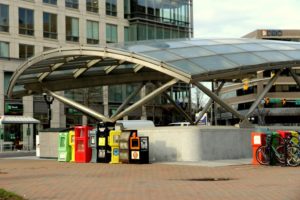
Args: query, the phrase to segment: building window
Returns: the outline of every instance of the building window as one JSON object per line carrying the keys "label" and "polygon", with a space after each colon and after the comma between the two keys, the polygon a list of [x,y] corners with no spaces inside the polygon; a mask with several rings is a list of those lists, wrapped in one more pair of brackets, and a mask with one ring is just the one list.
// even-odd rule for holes
{"label": "building window", "polygon": [[117,4],[116,0],[106,0],[106,15],[117,16]]}
{"label": "building window", "polygon": [[86,10],[92,12],[98,13],[98,8],[99,8],[98,4],[98,0],[86,0]]}
{"label": "building window", "polygon": [[13,73],[14,72],[4,72],[4,91],[6,95],[8,90],[8,89],[11,77],[12,77]]}
{"label": "building window", "polygon": [[78,0],[66,0],[65,2],[65,6],[69,8],[79,9],[78,8]]}
{"label": "building window", "polygon": [[48,13],[44,12],[43,15],[43,35],[46,39],[47,38],[57,39],[57,15],[55,14]]}
{"label": "building window", "polygon": [[33,56],[34,54],[34,46],[32,45],[20,44],[19,47],[19,58],[27,59],[28,58]]}
{"label": "building window", "polygon": [[44,3],[50,4],[57,5],[57,0],[43,0],[43,4]]}
{"label": "building window", "polygon": [[106,24],[106,42],[109,43],[116,43],[118,41],[117,32],[117,26],[115,25],[110,24]]}
{"label": "building window", "polygon": [[34,11],[29,9],[21,8],[19,8],[19,34],[30,35],[34,35]]}
{"label": "building window", "polygon": [[95,21],[89,21],[88,19],[87,23],[87,27],[86,31],[87,35],[87,43],[90,44],[98,44],[99,42],[99,23]]}
{"label": "building window", "polygon": [[9,30],[9,9],[8,5],[0,4],[0,31],[4,32],[8,32]]}
{"label": "building window", "polygon": [[66,17],[66,39],[67,41],[71,41],[78,42],[79,40],[79,19],[77,18],[70,17]]}
{"label": "building window", "polygon": [[9,43],[5,42],[1,42],[0,40],[0,57],[4,58],[8,58],[9,56]]}
{"label": "building window", "polygon": [[130,16],[130,12],[131,14],[130,9],[130,0],[124,0],[124,18],[129,18]]}
{"label": "building window", "polygon": [[129,37],[129,27],[124,27],[124,41],[126,42],[130,40]]}

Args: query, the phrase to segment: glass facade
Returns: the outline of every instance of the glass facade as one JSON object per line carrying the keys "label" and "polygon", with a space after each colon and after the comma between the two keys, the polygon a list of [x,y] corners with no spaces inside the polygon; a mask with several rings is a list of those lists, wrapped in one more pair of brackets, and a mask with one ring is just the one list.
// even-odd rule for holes
{"label": "glass facade", "polygon": [[190,25],[190,18],[191,2],[188,0],[168,0],[164,1],[150,0],[136,0],[132,1],[126,0],[124,2],[124,17],[130,21],[129,36],[129,41],[161,39],[184,38],[189,38],[192,31]]}
{"label": "glass facade", "polygon": [[86,31],[87,37],[87,43],[90,44],[98,44],[99,42],[99,23],[95,21],[93,21],[87,20],[87,27]]}
{"label": "glass facade", "polygon": [[0,4],[0,31],[4,32],[8,32],[9,30],[9,7],[8,5]]}
{"label": "glass facade", "polygon": [[7,58],[9,57],[9,43],[5,42],[1,42],[0,40],[0,57]]}
{"label": "glass facade", "polygon": [[106,0],[106,15],[115,16],[117,16],[117,0]]}
{"label": "glass facade", "polygon": [[162,23],[166,23],[178,26],[183,26],[188,27],[190,22],[190,10],[191,5],[189,0],[166,0],[162,1],[152,0],[134,0],[129,2],[125,0],[124,6],[125,18],[142,18],[151,20],[156,21]]}
{"label": "glass facade", "polygon": [[69,41],[78,42],[79,40],[79,20],[78,18],[70,17],[66,17],[66,40]]}
{"label": "glass facade", "polygon": [[86,10],[90,12],[94,12],[97,13],[99,8],[98,1],[99,0],[86,0]]}
{"label": "glass facade", "polygon": [[114,43],[118,42],[118,36],[117,25],[110,24],[106,24],[106,42],[109,43]]}
{"label": "glass facade", "polygon": [[34,34],[34,11],[30,9],[20,8],[19,9],[19,34],[29,35],[33,36]]}
{"label": "glass facade", "polygon": [[44,12],[43,15],[43,35],[46,39],[47,38],[57,39],[57,15],[55,14],[48,13]]}
{"label": "glass facade", "polygon": [[19,58],[24,59],[26,59],[33,56],[34,54],[34,46],[32,45],[20,44],[19,47]]}

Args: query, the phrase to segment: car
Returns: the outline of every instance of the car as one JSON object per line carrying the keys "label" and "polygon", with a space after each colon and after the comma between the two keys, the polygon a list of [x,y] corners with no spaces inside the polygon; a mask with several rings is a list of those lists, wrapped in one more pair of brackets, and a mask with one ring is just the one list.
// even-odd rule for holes
{"label": "car", "polygon": [[191,125],[190,122],[176,122],[168,124],[168,126],[190,126]]}

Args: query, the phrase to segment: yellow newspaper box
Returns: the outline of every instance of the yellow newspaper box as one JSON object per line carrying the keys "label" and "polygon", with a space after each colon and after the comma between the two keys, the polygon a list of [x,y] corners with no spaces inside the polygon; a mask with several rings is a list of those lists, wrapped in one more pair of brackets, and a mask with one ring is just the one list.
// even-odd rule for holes
{"label": "yellow newspaper box", "polygon": [[70,130],[69,133],[69,144],[71,148],[71,158],[70,162],[75,162],[75,134],[74,130]]}
{"label": "yellow newspaper box", "polygon": [[119,139],[121,134],[121,130],[111,130],[109,134],[108,143],[110,147],[111,145],[111,160],[110,164],[116,164],[120,163],[119,160]]}

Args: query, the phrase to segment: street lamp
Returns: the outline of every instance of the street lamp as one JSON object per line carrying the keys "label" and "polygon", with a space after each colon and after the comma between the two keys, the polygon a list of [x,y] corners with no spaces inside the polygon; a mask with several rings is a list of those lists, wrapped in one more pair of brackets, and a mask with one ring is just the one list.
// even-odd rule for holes
{"label": "street lamp", "polygon": [[50,129],[51,119],[51,104],[53,103],[54,99],[53,97],[48,95],[47,93],[43,93],[43,95],[44,99],[47,104],[48,108],[48,126]]}

